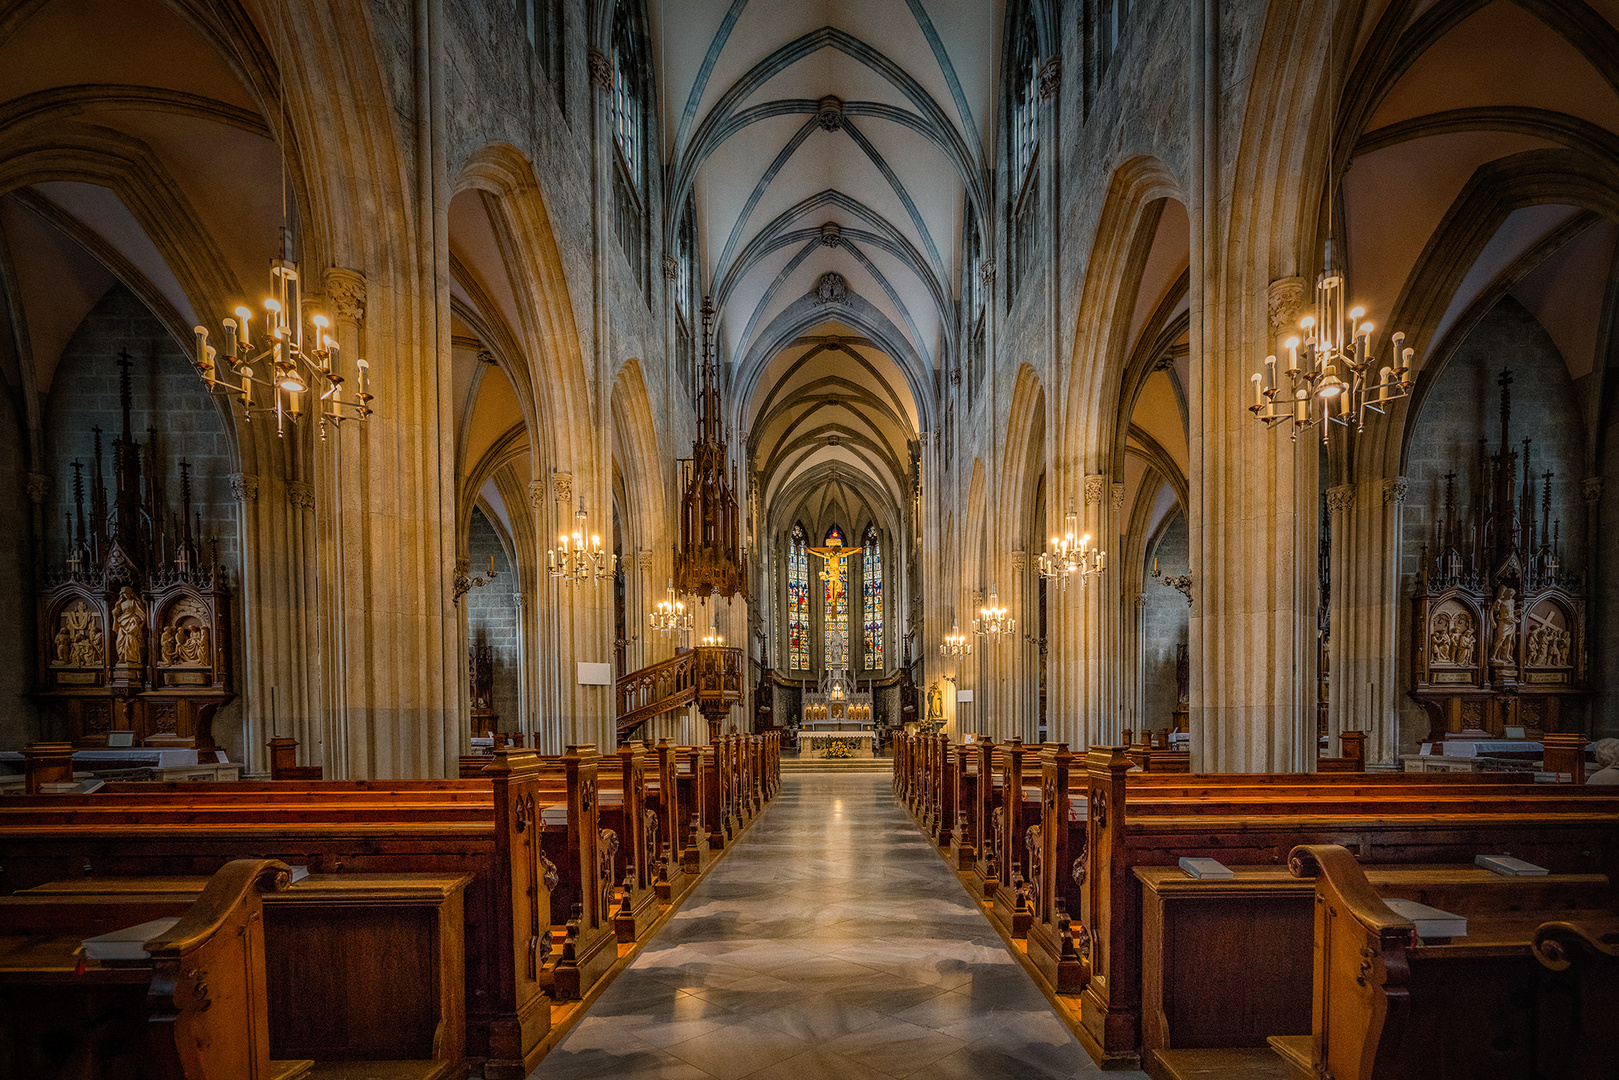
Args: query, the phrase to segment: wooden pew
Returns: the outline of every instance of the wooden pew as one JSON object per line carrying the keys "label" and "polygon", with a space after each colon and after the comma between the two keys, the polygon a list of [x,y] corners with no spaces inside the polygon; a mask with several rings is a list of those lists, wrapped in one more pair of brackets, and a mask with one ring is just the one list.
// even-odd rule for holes
{"label": "wooden pew", "polygon": [[1173,865],[1182,855],[1211,856],[1230,865],[1277,864],[1296,842],[1351,843],[1370,863],[1465,862],[1482,852],[1511,853],[1562,872],[1611,872],[1619,855],[1619,802],[1587,791],[1491,781],[1439,786],[1411,776],[1402,783],[1378,776],[1180,777],[1133,773],[1123,747],[1094,749],[1080,767],[1076,756],[1052,749],[1043,763],[1042,870],[1029,946],[1029,956],[1060,993],[1080,992],[1086,1047],[1101,1061],[1127,1063],[1137,1061],[1141,983],[1140,893],[1134,866]]}
{"label": "wooden pew", "polygon": [[648,809],[646,799],[646,745],[638,740],[617,747],[616,762],[608,758],[607,767],[598,772],[601,830],[615,834],[617,841],[612,859],[611,880],[617,883],[619,897],[611,915],[617,941],[622,945],[638,940],[658,917],[657,895],[654,887],[657,844],[656,812]]}
{"label": "wooden pew", "polygon": [[274,737],[268,741],[271,781],[317,781],[323,779],[323,770],[321,766],[298,766],[296,762],[297,740],[290,737]]}
{"label": "wooden pew", "polygon": [[[595,756],[588,746],[549,765],[528,751],[497,753],[479,781],[325,782],[255,784],[111,785],[98,795],[8,799],[0,804],[0,889],[12,891],[84,874],[115,876],[170,876],[208,873],[243,853],[308,863],[313,873],[448,873],[472,875],[465,899],[467,1057],[490,1077],[528,1075],[550,1024],[550,987],[577,994],[617,959],[610,926],[603,927],[603,910],[586,890],[579,926],[562,930],[566,956],[553,955],[552,889],[562,876],[541,845],[553,828],[566,835],[570,821],[580,822],[595,835]],[[595,860],[594,842],[572,851],[572,879],[585,877],[584,860]],[[558,924],[572,909],[557,909]]]}
{"label": "wooden pew", "polygon": [[1317,758],[1317,773],[1343,772],[1356,773],[1365,773],[1365,748],[1367,733],[1360,731],[1344,731],[1339,735],[1342,753],[1339,758]]}
{"label": "wooden pew", "polygon": [[[284,890],[265,894],[263,923],[271,1056],[315,1061],[317,1076],[323,1063],[346,1063],[403,1078],[459,1077],[465,1070],[465,968],[463,894],[470,876],[405,873],[309,875]],[[114,902],[179,915],[204,891],[210,879],[194,877],[71,878],[18,892],[10,901],[77,906]]]}
{"label": "wooden pew", "polygon": [[0,1075],[41,1079],[87,1076],[163,1080],[287,1080],[306,1074],[311,1062],[271,1062],[261,895],[286,887],[288,867],[270,860],[240,859],[223,865],[173,926],[144,944],[147,960],[115,962],[79,961],[80,940],[162,916],[116,901],[78,904],[29,902],[0,897]]}
{"label": "wooden pew", "polygon": [[[1341,1080],[1452,1080],[1485,1076],[1507,1080],[1613,1075],[1614,1024],[1611,1012],[1590,1032],[1579,989],[1606,995],[1609,1008],[1619,990],[1619,965],[1611,964],[1619,917],[1612,909],[1496,912],[1458,896],[1450,902],[1468,917],[1467,936],[1430,943],[1416,937],[1414,926],[1385,905],[1348,849],[1333,845],[1302,845],[1291,852],[1290,865],[1299,876],[1315,877],[1312,1034],[1272,1039],[1273,1047],[1296,1066]],[[1604,969],[1598,986],[1577,988],[1567,974],[1567,943],[1590,942]]]}

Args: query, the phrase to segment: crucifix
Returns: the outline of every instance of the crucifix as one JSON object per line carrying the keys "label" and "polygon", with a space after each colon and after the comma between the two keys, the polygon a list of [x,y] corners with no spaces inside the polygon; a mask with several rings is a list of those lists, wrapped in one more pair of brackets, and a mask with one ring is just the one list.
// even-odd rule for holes
{"label": "crucifix", "polygon": [[860,549],[843,546],[840,535],[833,533],[825,547],[810,547],[805,549],[808,553],[824,560],[825,564],[819,576],[822,581],[830,584],[825,596],[825,606],[829,618],[836,609],[844,594],[846,575],[845,561]]}

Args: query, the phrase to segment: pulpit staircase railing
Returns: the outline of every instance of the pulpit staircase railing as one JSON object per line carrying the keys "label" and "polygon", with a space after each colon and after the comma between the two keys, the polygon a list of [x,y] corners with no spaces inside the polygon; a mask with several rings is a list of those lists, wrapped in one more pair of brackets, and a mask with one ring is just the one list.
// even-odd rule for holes
{"label": "pulpit staircase railing", "polygon": [[675,656],[627,674],[616,681],[618,737],[625,738],[652,718],[696,704],[713,726],[716,715],[721,717],[743,698],[742,649],[728,647],[699,647],[678,652]]}

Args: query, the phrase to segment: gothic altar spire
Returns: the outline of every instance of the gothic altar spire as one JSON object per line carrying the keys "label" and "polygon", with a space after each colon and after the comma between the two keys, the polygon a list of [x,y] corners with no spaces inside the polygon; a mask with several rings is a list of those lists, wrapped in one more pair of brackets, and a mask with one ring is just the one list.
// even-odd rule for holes
{"label": "gothic altar spire", "polygon": [[690,458],[680,460],[682,495],[677,543],[674,553],[674,584],[676,591],[706,597],[718,593],[728,598],[747,594],[740,539],[741,526],[734,465],[728,468],[715,358],[712,298],[705,296],[702,308],[703,353],[702,384],[698,401],[698,434]]}

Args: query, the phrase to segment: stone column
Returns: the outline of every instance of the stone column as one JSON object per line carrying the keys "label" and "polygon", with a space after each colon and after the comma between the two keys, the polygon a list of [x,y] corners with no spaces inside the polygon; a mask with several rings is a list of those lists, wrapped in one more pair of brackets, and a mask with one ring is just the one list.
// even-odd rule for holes
{"label": "stone column", "polygon": [[1400,540],[1407,481],[1403,476],[1332,487],[1326,495],[1332,517],[1328,719],[1329,755],[1340,754],[1338,739],[1342,731],[1365,731],[1367,763],[1389,765],[1399,761],[1399,700],[1403,659],[1399,654],[1399,616],[1404,597],[1400,585]]}

